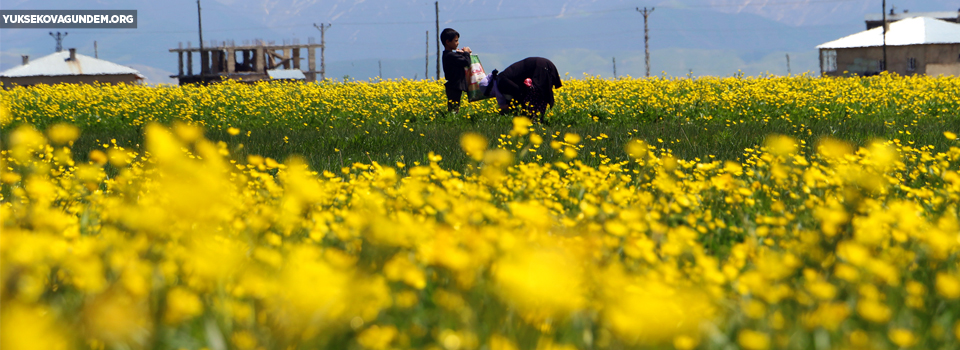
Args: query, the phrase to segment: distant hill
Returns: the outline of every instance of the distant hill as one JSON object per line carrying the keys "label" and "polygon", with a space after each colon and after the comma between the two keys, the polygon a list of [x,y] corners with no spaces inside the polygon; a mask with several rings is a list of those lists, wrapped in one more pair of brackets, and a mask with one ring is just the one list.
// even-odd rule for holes
{"label": "distant hill", "polygon": [[[660,4],[690,9],[705,8],[726,13],[751,13],[783,23],[796,26],[815,26],[837,24],[856,18],[862,23],[864,13],[881,13],[881,1],[843,0],[704,0],[702,1],[664,1]],[[886,0],[888,8],[895,7],[897,13],[907,10],[914,12],[943,11],[952,11],[960,8],[960,3],[954,0]]]}
{"label": "distant hill", "polygon": [[[501,68],[526,56],[545,56],[555,61],[562,72],[612,76],[612,59],[616,57],[618,75],[642,76],[644,72],[642,16],[633,9],[638,6],[656,7],[649,19],[652,74],[685,75],[713,75],[787,73],[786,54],[791,55],[791,72],[818,71],[815,45],[864,30],[863,15],[880,11],[874,0],[726,0],[656,1],[532,0],[517,2],[497,0],[452,0],[439,2],[441,28],[453,27],[462,33],[461,44],[472,47],[489,69]],[[202,0],[204,37],[208,41],[233,40],[237,45],[254,38],[278,42],[295,39],[306,42],[310,36],[320,41],[320,34],[313,23],[333,23],[327,34],[327,77],[365,79],[378,76],[378,61],[382,63],[384,78],[423,78],[425,60],[429,62],[429,76],[436,76],[434,2],[419,0],[342,0],[334,1],[300,0],[286,3],[273,0]],[[70,29],[63,46],[78,48],[78,52],[138,68],[153,82],[175,82],[166,76],[176,71],[176,55],[167,51],[180,43],[198,45],[196,3],[192,1],[163,2],[143,0],[51,0],[43,1],[3,1],[1,9],[137,9],[140,22],[138,29]],[[0,71],[19,65],[21,53],[37,57],[51,53],[55,45],[47,30],[0,29]],[[911,12],[951,10],[959,6],[954,0],[891,0],[899,9],[908,8]],[[425,47],[427,30],[430,34],[429,48]]]}

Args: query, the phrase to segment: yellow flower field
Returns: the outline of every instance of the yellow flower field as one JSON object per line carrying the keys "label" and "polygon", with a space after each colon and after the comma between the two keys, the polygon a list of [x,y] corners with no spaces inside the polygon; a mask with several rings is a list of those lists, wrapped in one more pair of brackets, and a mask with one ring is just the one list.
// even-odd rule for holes
{"label": "yellow flower field", "polygon": [[[231,82],[207,86],[155,87],[132,85],[58,85],[0,90],[0,100],[14,112],[8,122],[32,124],[41,128],[63,121],[82,127],[114,128],[145,125],[150,122],[171,123],[177,121],[194,123],[218,130],[234,127],[246,130],[275,126],[291,129],[315,129],[347,127],[363,128],[371,125],[409,125],[414,120],[433,120],[444,117],[445,106],[442,84],[432,80],[390,80],[381,82],[355,82],[311,84],[295,83],[265,83],[250,85]],[[804,132],[804,125],[816,120],[856,121],[860,119],[879,119],[915,127],[917,119],[954,116],[960,108],[960,80],[953,77],[901,76],[884,74],[880,76],[823,79],[806,76],[788,77],[773,76],[682,79],[666,78],[610,80],[587,76],[581,79],[565,79],[563,88],[557,90],[557,102],[547,118],[561,123],[634,120],[639,121],[674,118],[689,122],[735,124],[756,120],[784,120],[795,123],[800,132]],[[460,118],[495,115],[498,109],[491,99],[464,105]],[[885,118],[890,114],[902,116],[898,121]]]}
{"label": "yellow flower field", "polygon": [[[629,160],[587,165],[580,160],[583,138],[573,132],[553,139],[522,118],[515,119],[513,132],[496,141],[468,132],[458,142],[471,162],[461,170],[444,167],[444,157],[431,153],[423,163],[353,163],[337,171],[312,171],[301,158],[234,157],[226,143],[206,141],[198,123],[152,124],[147,113],[129,123],[145,123],[146,140],[141,151],[111,145],[77,158],[69,147],[81,132],[71,124],[52,123],[42,131],[28,123],[10,131],[2,152],[2,233],[0,237],[0,349],[422,349],[453,350],[674,348],[679,349],[842,349],[955,348],[960,346],[960,206],[960,145],[954,128],[936,136],[951,139],[949,150],[881,140],[862,147],[826,137],[813,146],[788,136],[769,135],[762,147],[747,150],[742,161],[685,160],[637,139],[610,153],[627,154]],[[548,147],[561,151],[567,161],[530,162],[524,153]]]}

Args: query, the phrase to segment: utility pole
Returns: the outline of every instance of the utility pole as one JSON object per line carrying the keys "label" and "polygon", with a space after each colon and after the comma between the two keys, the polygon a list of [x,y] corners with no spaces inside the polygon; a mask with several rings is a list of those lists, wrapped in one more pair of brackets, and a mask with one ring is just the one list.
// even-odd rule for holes
{"label": "utility pole", "polygon": [[320,45],[321,53],[321,67],[320,71],[321,77],[321,81],[325,79],[325,30],[333,24],[326,24],[322,23],[318,26],[315,22],[314,26],[320,30],[321,34],[321,47]]}
{"label": "utility pole", "polygon": [[789,54],[786,54],[786,58],[788,74],[789,75],[791,74],[790,59],[790,58]]}
{"label": "utility pole", "polygon": [[616,67],[616,62],[615,57],[612,58],[613,66],[613,74],[615,79],[617,78]]}
{"label": "utility pole", "polygon": [[885,0],[883,0],[882,3],[883,8],[882,12],[883,32],[883,44],[882,49],[883,59],[881,63],[882,66],[880,67],[881,71],[886,71],[887,63],[887,49],[886,38],[887,28],[886,11]]}
{"label": "utility pole", "polygon": [[428,72],[429,68],[429,31],[426,31],[426,37],[425,64],[425,79],[429,78]]}
{"label": "utility pole", "polygon": [[382,60],[378,60],[378,81],[382,81]]}
{"label": "utility pole", "polygon": [[201,75],[206,74],[207,72],[206,55],[204,51],[203,43],[202,28],[202,20],[201,11],[200,0],[197,0],[198,16],[198,28],[200,43],[199,51],[200,55],[201,65]]}
{"label": "utility pole", "polygon": [[642,14],[644,18],[644,33],[645,53],[646,77],[650,77],[650,69],[649,46],[649,38],[648,21],[648,17],[656,8],[652,7],[648,10],[645,6],[642,11],[638,6],[636,10]]}
{"label": "utility pole", "polygon": [[435,1],[435,19],[437,40],[436,57],[436,79],[439,80],[440,76],[441,59],[440,52],[441,43],[440,41],[439,18],[439,12],[438,1]]}
{"label": "utility pole", "polygon": [[56,41],[56,52],[59,52],[63,50],[62,47],[62,41],[64,37],[68,35],[68,31],[63,33],[57,32],[55,36],[53,32],[49,32],[49,35],[53,37]]}
{"label": "utility pole", "polygon": [[96,58],[98,58],[98,54],[97,41],[94,41],[95,57]]}

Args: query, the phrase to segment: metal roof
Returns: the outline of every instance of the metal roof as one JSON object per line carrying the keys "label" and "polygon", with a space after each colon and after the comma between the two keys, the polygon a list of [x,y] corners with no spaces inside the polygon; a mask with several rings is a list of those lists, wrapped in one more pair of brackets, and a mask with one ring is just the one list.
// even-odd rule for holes
{"label": "metal roof", "polygon": [[74,60],[69,60],[70,52],[65,50],[36,59],[30,60],[27,64],[14,67],[0,73],[2,77],[58,76],[71,75],[111,75],[134,74],[144,78],[138,71],[132,68],[77,53]]}
{"label": "metal roof", "polygon": [[[960,24],[948,22],[928,17],[914,17],[890,23],[886,35],[886,46],[898,46],[928,44],[947,44],[960,43]],[[878,47],[883,45],[883,26],[871,29],[819,45],[818,49],[853,48],[860,47]]]}
{"label": "metal roof", "polygon": [[302,71],[295,69],[278,69],[276,70],[268,70],[267,73],[271,79],[292,79],[305,80],[306,78]]}
{"label": "metal roof", "polygon": [[[941,19],[950,18],[960,18],[960,11],[941,11],[937,12],[923,12],[911,13],[907,12],[892,14],[888,14],[885,16],[887,21],[898,21],[904,19],[916,17],[929,17]],[[885,15],[881,13],[872,13],[865,15],[865,21],[882,21]]]}

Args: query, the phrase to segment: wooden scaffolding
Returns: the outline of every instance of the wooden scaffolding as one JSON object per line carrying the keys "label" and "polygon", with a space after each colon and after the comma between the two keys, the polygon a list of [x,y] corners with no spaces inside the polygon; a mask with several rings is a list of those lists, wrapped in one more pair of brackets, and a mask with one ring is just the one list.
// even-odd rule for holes
{"label": "wooden scaffolding", "polygon": [[[322,78],[325,72],[316,70],[316,48],[323,48],[322,44],[314,43],[311,37],[308,44],[299,43],[278,45],[257,40],[251,45],[236,46],[231,42],[218,42],[211,46],[204,45],[202,50],[198,47],[191,47],[189,41],[185,48],[182,42],[175,48],[168,51],[178,53],[178,74],[169,76],[178,79],[180,85],[214,83],[227,79],[251,82],[271,79],[268,71],[279,69],[288,70],[301,70],[306,82],[315,82],[319,72]],[[303,70],[300,63],[305,53],[307,61],[307,69]],[[199,71],[194,70],[194,56],[199,62]]]}

